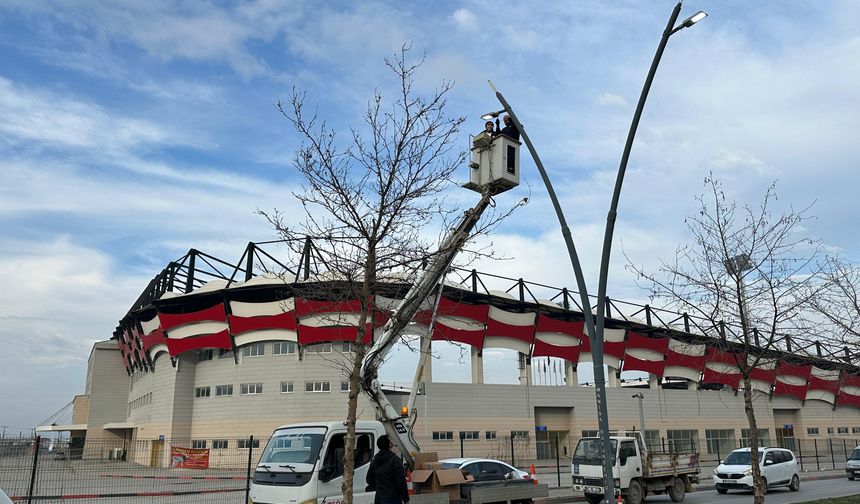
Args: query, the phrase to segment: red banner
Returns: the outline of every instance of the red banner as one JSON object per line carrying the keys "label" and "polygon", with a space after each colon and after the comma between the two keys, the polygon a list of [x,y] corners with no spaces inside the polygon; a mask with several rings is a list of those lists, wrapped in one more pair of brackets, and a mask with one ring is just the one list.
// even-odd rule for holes
{"label": "red banner", "polygon": [[209,449],[198,449],[177,447],[171,446],[171,468],[206,469],[209,467]]}

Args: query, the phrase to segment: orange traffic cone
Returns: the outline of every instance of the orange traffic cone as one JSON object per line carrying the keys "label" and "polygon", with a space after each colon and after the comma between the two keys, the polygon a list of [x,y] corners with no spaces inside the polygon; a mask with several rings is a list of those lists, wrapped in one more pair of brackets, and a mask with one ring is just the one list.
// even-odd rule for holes
{"label": "orange traffic cone", "polygon": [[536,478],[536,469],[534,464],[531,464],[530,469],[530,476],[532,481],[534,485],[535,485],[539,484]]}
{"label": "orange traffic cone", "polygon": [[619,493],[618,495],[617,504],[623,504],[623,499],[621,494]]}

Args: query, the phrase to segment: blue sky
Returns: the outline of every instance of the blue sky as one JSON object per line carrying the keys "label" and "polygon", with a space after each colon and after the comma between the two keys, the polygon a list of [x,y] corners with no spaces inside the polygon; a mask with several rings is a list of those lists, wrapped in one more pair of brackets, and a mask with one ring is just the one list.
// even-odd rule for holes
{"label": "blue sky", "polygon": [[[86,358],[93,341],[106,338],[148,280],[167,262],[192,247],[237,260],[245,243],[274,237],[256,208],[294,210],[289,194],[300,182],[289,164],[297,139],[272,106],[295,86],[308,91],[308,99],[339,132],[356,123],[373,89],[391,90],[382,60],[408,41],[427,58],[416,83],[423,93],[446,79],[455,81],[449,112],[471,118],[461,140],[481,128],[480,114],[498,107],[485,81],[492,78],[517,110],[550,171],[573,228],[589,279],[593,284],[608,198],[634,104],[673,1],[522,2],[503,6],[497,2],[312,2],[269,0],[249,2],[0,1],[0,234],[0,272],[5,282],[0,301],[3,424],[29,428],[82,392]],[[856,204],[860,85],[860,7],[853,1],[809,2],[797,0],[731,1],[686,0],[682,18],[702,8],[711,14],[706,21],[673,36],[659,71],[635,145],[621,204],[610,287],[613,298],[645,299],[623,267],[622,248],[637,264],[653,265],[686,239],[683,217],[693,211],[704,177],[711,170],[740,201],[757,202],[767,185],[777,179],[781,205],[812,206],[817,219],[807,231],[834,251],[856,260],[860,251]],[[510,262],[482,265],[485,270],[557,285],[569,277],[563,244],[537,174],[528,162],[518,198],[531,186],[531,203],[498,229],[492,243]],[[488,374],[510,380],[511,354],[487,358]],[[450,379],[468,376],[453,358]],[[392,371],[392,379],[409,379],[406,371]]]}

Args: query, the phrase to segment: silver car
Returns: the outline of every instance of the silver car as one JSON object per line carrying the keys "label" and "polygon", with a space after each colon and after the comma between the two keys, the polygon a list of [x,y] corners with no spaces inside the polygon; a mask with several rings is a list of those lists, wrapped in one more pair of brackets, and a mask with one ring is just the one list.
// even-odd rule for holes
{"label": "silver car", "polygon": [[857,475],[860,475],[860,446],[855,447],[851,455],[847,460],[845,466],[845,470],[847,474],[848,479],[853,481]]}
{"label": "silver car", "polygon": [[531,475],[527,472],[515,468],[503,462],[491,459],[471,458],[448,458],[440,461],[442,468],[448,469],[453,468],[458,468],[469,473],[474,477],[476,481],[489,481],[511,479],[531,479]]}

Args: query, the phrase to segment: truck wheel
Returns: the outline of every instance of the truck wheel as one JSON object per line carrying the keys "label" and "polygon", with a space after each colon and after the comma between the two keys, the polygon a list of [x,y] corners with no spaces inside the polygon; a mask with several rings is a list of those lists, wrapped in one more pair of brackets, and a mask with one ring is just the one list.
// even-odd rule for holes
{"label": "truck wheel", "polygon": [[686,490],[684,482],[680,477],[675,477],[672,486],[667,489],[667,492],[672,502],[682,502],[684,499]]}
{"label": "truck wheel", "polygon": [[603,495],[597,494],[595,494],[585,493],[585,497],[586,501],[590,504],[601,504],[603,501]]}
{"label": "truck wheel", "polygon": [[643,490],[641,485],[639,481],[632,479],[627,490],[627,496],[625,500],[625,504],[641,504],[643,499]]}

